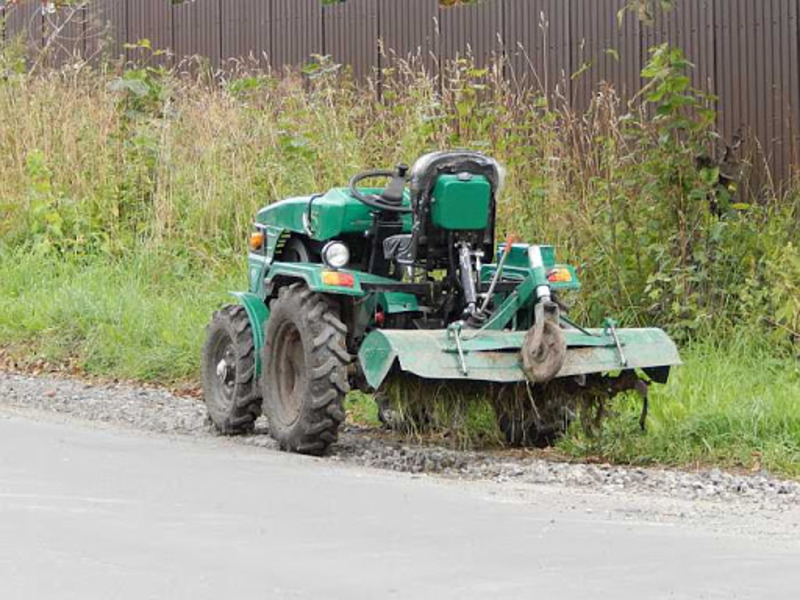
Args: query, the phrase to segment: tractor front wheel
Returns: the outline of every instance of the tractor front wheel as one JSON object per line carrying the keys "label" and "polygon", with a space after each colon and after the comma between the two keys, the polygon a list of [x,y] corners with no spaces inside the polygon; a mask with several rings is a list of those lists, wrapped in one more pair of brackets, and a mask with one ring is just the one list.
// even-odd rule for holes
{"label": "tractor front wheel", "polygon": [[210,420],[221,433],[232,435],[252,431],[255,421],[261,413],[261,399],[255,375],[255,351],[250,322],[244,307],[235,305],[229,305],[216,312],[207,330],[207,338],[202,350],[202,375],[203,393]]}
{"label": "tractor front wheel", "polygon": [[349,390],[347,369],[350,359],[345,343],[347,329],[339,319],[337,309],[325,297],[310,290],[303,284],[298,283],[280,289],[278,298],[272,302],[270,316],[265,329],[266,342],[262,357],[263,371],[261,384],[265,413],[268,419],[270,432],[282,449],[307,454],[322,455],[337,438],[338,428],[344,420],[343,399]]}

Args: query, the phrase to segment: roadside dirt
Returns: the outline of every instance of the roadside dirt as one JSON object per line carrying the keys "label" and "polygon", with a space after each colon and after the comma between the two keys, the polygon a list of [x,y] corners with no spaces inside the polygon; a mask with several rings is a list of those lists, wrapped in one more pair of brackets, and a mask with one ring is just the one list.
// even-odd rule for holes
{"label": "roadside dirt", "polygon": [[[500,489],[513,502],[514,490],[531,486],[564,487],[611,496],[622,494],[659,497],[682,501],[700,501],[781,512],[800,509],[800,483],[775,478],[766,473],[738,474],[712,469],[689,471],[575,463],[547,459],[540,453],[514,451],[496,452],[469,452],[425,445],[416,445],[380,432],[349,426],[342,431],[339,442],[324,460],[400,472],[437,475],[449,479],[483,482],[496,492]],[[72,419],[109,424],[146,432],[212,439],[222,443],[277,450],[277,446],[269,436],[263,419],[259,420],[254,434],[242,437],[228,438],[217,435],[208,424],[204,405],[197,397],[176,394],[157,388],[123,383],[91,382],[70,376],[36,375],[0,371],[0,411],[35,415],[58,414]]]}

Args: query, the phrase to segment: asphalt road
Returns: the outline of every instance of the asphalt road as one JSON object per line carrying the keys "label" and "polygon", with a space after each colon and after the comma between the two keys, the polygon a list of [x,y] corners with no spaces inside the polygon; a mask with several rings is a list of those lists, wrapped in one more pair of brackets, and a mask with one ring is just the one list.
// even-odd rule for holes
{"label": "asphalt road", "polygon": [[[730,527],[705,527],[702,522],[649,518],[620,499],[611,511],[597,499],[598,511],[584,510],[596,500],[568,489],[533,488],[512,494],[498,493],[492,486],[380,472],[230,444],[169,437],[0,413],[0,599],[131,599],[434,598],[516,598],[648,600],[659,598],[796,598],[800,587],[800,545],[790,536],[754,535],[732,522]],[[778,513],[776,531],[783,530]]]}

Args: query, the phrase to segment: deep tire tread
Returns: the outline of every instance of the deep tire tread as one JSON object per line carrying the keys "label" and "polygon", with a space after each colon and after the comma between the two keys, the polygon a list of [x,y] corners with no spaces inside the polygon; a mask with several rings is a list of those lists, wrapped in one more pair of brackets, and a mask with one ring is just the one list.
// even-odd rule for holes
{"label": "deep tire tread", "polygon": [[[353,359],[346,350],[346,340],[347,328],[339,318],[337,305],[334,301],[310,290],[305,284],[296,283],[279,290],[277,298],[271,304],[271,317],[266,326],[267,342],[262,354],[263,373],[261,383],[262,394],[265,399],[264,410],[270,422],[270,432],[284,450],[313,455],[322,455],[337,440],[339,427],[346,420],[343,405],[344,396],[350,390],[347,380],[347,368]],[[270,328],[277,328],[280,319],[291,319],[303,336],[307,336],[307,357],[308,383],[299,418],[295,424],[288,427],[281,424],[277,417],[277,408],[272,405],[271,397],[277,393],[277,385],[272,389],[269,377],[271,359]]]}
{"label": "deep tire tread", "polygon": [[[253,430],[256,419],[261,415],[262,399],[255,373],[255,347],[249,318],[245,309],[239,305],[227,305],[215,313],[207,329],[207,338],[203,348],[203,377],[204,399],[208,408],[210,420],[219,432],[228,435],[247,434]],[[232,338],[237,357],[237,370],[233,396],[229,405],[221,407],[209,397],[213,389],[211,379],[215,365],[208,363],[213,360],[212,353],[215,336],[226,334]]]}

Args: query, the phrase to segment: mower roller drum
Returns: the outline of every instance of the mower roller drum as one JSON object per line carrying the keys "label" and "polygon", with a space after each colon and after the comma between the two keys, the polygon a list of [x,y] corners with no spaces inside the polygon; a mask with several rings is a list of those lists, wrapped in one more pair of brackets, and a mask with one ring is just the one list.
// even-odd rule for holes
{"label": "mower roller drum", "polygon": [[[592,398],[607,399],[625,390],[637,390],[647,402],[647,385],[667,382],[671,367],[681,364],[675,344],[661,329],[621,329],[609,318],[600,329],[587,329],[573,322],[562,312],[567,295],[581,288],[575,268],[557,262],[553,246],[496,241],[496,210],[505,172],[496,161],[478,152],[458,151],[427,154],[410,167],[360,173],[345,187],[277,202],[258,212],[250,240],[247,291],[234,293],[240,304],[221,309],[210,324],[203,355],[204,396],[212,422],[224,433],[248,432],[262,409],[268,420],[270,432],[284,450],[321,455],[335,440],[344,417],[343,400],[351,386],[378,393],[392,377],[412,377],[454,387],[483,385],[495,403],[498,424],[510,443],[532,445],[551,443],[566,430],[577,403]],[[377,179],[390,179],[386,187],[368,187]]]}

